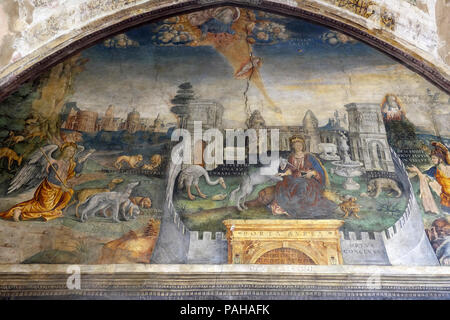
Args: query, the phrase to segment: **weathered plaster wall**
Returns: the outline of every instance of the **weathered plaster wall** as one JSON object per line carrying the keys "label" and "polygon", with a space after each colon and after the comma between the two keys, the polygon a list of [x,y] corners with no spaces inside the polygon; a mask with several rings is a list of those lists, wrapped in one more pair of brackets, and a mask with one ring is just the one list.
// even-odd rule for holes
{"label": "weathered plaster wall", "polygon": [[[28,68],[51,54],[92,33],[136,15],[156,11],[169,6],[181,6],[185,4],[196,7],[224,2],[215,0],[199,0],[195,1],[183,0],[5,0],[0,3],[0,86],[11,81]],[[286,7],[300,8],[355,26],[382,40],[392,44],[403,51],[411,54],[437,70],[450,81],[449,33],[450,5],[448,0],[308,0],[304,1],[284,0],[269,1],[257,0],[232,0],[233,3],[245,5],[274,4],[282,4]]]}
{"label": "weathered plaster wall", "polygon": [[438,52],[439,56],[440,56],[448,66],[450,63],[450,1],[446,0],[439,0],[436,2],[435,13],[435,19],[437,27],[438,39],[439,43],[438,48]]}

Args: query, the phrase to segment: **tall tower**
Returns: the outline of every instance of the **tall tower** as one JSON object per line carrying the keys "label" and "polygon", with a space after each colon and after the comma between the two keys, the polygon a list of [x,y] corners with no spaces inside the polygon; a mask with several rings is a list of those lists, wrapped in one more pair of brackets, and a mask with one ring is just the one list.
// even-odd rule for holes
{"label": "tall tower", "polygon": [[140,114],[134,108],[133,111],[128,114],[126,124],[126,130],[130,133],[135,133],[135,132],[140,130],[141,125],[140,124]]}
{"label": "tall tower", "polygon": [[77,120],[75,125],[74,130],[86,132],[91,132],[91,133],[96,131],[96,126],[98,115],[98,113],[93,111],[85,110],[79,110],[77,114]]}
{"label": "tall tower", "polygon": [[164,131],[164,123],[162,119],[161,121],[160,114],[158,113],[156,118],[153,123],[153,130],[156,132],[160,132]]}
{"label": "tall tower", "polygon": [[318,146],[320,143],[320,139],[318,125],[318,120],[314,114],[311,110],[307,110],[307,111],[303,119],[303,127],[306,140],[306,148],[308,152],[315,153],[321,153]]}
{"label": "tall tower", "polygon": [[379,105],[370,103],[350,103],[345,106],[348,112],[349,132],[349,142],[352,160],[364,162],[363,163],[367,171],[380,171],[395,172],[395,170],[388,143],[384,124]]}
{"label": "tall tower", "polygon": [[116,131],[116,129],[114,123],[114,107],[113,105],[109,105],[102,120],[101,126],[101,130],[108,131]]}

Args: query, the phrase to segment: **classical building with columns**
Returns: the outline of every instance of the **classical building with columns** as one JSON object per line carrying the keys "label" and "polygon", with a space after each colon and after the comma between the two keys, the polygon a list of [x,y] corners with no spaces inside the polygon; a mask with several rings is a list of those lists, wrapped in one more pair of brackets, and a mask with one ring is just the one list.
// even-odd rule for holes
{"label": "classical building with columns", "polygon": [[374,103],[350,103],[345,106],[348,113],[349,125],[349,129],[348,133],[351,156],[353,160],[362,162],[367,171],[380,171],[395,172],[395,170],[388,143],[384,124],[379,105]]}

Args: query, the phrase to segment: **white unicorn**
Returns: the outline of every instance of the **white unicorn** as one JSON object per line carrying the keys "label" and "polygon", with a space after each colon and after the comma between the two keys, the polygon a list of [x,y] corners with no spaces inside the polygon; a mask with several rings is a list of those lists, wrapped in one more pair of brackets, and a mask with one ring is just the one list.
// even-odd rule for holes
{"label": "white unicorn", "polygon": [[[230,193],[230,201],[234,203],[235,201],[236,206],[239,211],[247,210],[249,208],[245,206],[246,198],[253,192],[254,186],[262,184],[271,181],[275,182],[282,181],[282,177],[278,176],[278,169],[284,170],[289,162],[283,158],[278,158],[271,161],[270,165],[262,167],[255,171],[249,174],[244,175],[240,184],[237,188]],[[236,199],[236,193],[239,192],[239,193]]]}

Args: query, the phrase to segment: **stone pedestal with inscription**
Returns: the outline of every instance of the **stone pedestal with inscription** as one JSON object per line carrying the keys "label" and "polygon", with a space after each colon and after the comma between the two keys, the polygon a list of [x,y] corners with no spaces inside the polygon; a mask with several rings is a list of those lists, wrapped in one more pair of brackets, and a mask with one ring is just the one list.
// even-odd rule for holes
{"label": "stone pedestal with inscription", "polygon": [[283,264],[318,265],[335,265],[343,263],[341,252],[339,228],[343,225],[344,221],[338,220],[281,220],[269,219],[267,220],[225,220],[224,223],[227,229],[228,251],[228,263],[233,264]]}

